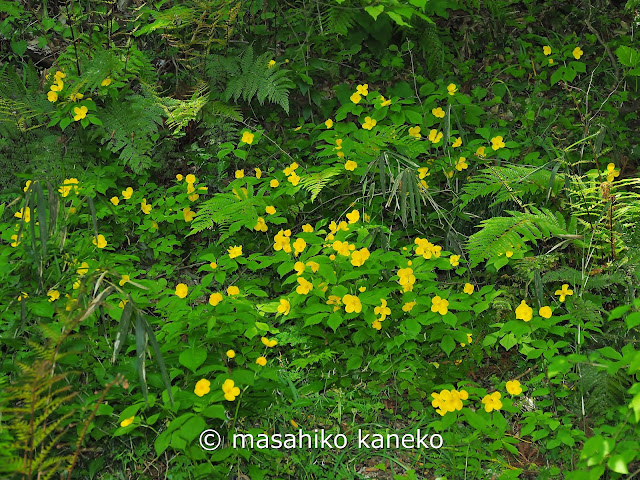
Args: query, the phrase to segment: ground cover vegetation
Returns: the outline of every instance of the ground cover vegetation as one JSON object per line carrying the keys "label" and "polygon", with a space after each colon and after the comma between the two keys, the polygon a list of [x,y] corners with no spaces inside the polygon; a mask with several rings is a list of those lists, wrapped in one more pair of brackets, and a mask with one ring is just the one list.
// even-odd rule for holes
{"label": "ground cover vegetation", "polygon": [[[638,121],[640,82],[639,3],[604,0],[333,0],[294,2],[274,0],[50,0],[43,2],[2,0],[0,4],[0,370],[0,478],[165,479],[611,479],[640,477],[640,298],[640,219]],[[441,437],[442,447],[356,446],[296,449],[232,447],[233,434],[297,435],[321,430],[334,435],[405,435],[417,430]],[[218,430],[225,444],[212,452],[202,448],[200,434],[208,428]]]}

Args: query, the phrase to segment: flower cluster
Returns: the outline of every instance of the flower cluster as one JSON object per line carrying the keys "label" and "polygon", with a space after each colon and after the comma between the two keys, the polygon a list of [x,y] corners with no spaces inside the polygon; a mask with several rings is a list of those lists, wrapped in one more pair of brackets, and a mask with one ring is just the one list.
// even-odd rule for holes
{"label": "flower cluster", "polygon": [[469,396],[467,391],[463,390],[458,391],[454,389],[452,390],[443,390],[439,393],[435,392],[431,393],[432,401],[432,405],[441,416],[443,416],[448,412],[460,411],[463,407],[462,400],[467,400]]}
{"label": "flower cluster", "polygon": [[413,241],[417,246],[415,250],[416,255],[422,255],[424,259],[438,258],[441,253],[442,247],[431,243],[427,239],[417,238]]}
{"label": "flower cluster", "polygon": [[408,268],[399,269],[397,273],[399,280],[400,285],[403,287],[403,291],[406,292],[412,291],[416,280],[416,278],[413,273],[413,269],[406,267]]}

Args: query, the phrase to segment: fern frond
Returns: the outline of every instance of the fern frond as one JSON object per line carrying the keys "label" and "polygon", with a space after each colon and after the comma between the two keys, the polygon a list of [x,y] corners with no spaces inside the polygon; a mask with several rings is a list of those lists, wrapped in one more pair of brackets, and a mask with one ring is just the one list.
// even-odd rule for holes
{"label": "fern frond", "polygon": [[215,225],[222,226],[228,229],[223,237],[226,238],[236,232],[243,226],[251,228],[256,224],[258,216],[255,206],[259,203],[255,197],[242,197],[231,194],[219,193],[202,203],[194,219],[191,223],[191,235],[202,231],[206,229],[212,229]]}
{"label": "fern frond", "polygon": [[559,212],[555,214],[548,209],[531,208],[531,212],[518,212],[508,211],[510,217],[496,217],[480,222],[481,230],[470,237],[468,241],[468,247],[472,265],[476,265],[484,260],[502,253],[518,245],[529,241],[535,244],[537,241],[559,235],[574,236],[575,232],[569,231],[565,220]]}
{"label": "fern frond", "polygon": [[229,62],[222,63],[218,66],[224,68],[230,77],[228,81],[224,95],[226,101],[232,99],[236,101],[240,98],[248,102],[256,97],[262,106],[265,100],[278,105],[284,109],[287,114],[289,110],[289,90],[295,86],[288,76],[288,70],[277,68],[269,68],[268,65],[271,54],[267,52],[255,58],[252,46],[248,46],[235,65],[229,67]]}
{"label": "fern frond", "polygon": [[120,158],[124,164],[129,166],[135,173],[140,173],[152,165],[151,153],[156,142],[151,137],[157,133],[162,117],[163,110],[151,96],[131,95],[127,97],[126,102],[118,103],[114,102],[110,104],[99,113],[104,125],[110,126],[107,136],[102,141],[114,152],[119,153]]}
{"label": "fern frond", "polygon": [[313,202],[324,188],[330,183],[332,179],[344,171],[343,167],[331,167],[326,169],[325,169],[320,172],[301,176],[300,183],[301,187],[308,191],[311,195],[311,201]]}
{"label": "fern frond", "polygon": [[512,165],[508,166],[492,166],[482,170],[470,178],[469,182],[463,188],[464,192],[461,196],[462,206],[466,206],[470,202],[480,197],[495,196],[492,206],[516,199],[522,200],[527,195],[544,192],[551,188],[553,192],[557,192],[563,182],[563,175],[555,175],[551,171],[538,167]]}

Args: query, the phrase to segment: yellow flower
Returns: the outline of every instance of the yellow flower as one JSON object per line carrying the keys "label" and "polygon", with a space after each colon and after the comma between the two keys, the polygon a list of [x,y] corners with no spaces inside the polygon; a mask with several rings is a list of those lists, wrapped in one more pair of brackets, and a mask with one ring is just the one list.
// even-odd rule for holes
{"label": "yellow flower", "polygon": [[554,59],[553,58],[549,58],[548,61],[548,62],[551,66],[554,62]]}
{"label": "yellow flower", "polygon": [[258,217],[256,225],[254,226],[254,230],[258,231],[267,232],[268,228],[268,227],[263,217]]}
{"label": "yellow flower", "polygon": [[112,80],[111,79],[107,77],[101,82],[101,86],[109,86],[112,82]]}
{"label": "yellow flower", "polygon": [[82,262],[76,272],[78,275],[82,276],[89,272],[89,264],[86,262]]}
{"label": "yellow flower", "polygon": [[267,362],[267,360],[264,356],[260,356],[256,361],[257,364],[261,366],[265,366]]}
{"label": "yellow flower", "polygon": [[217,292],[210,294],[209,300],[209,304],[215,307],[216,306],[223,300],[223,297],[221,293]]}
{"label": "yellow flower", "polygon": [[544,46],[543,48],[543,52],[546,57],[552,53],[551,47],[549,46]]}
{"label": "yellow flower", "polygon": [[227,287],[227,294],[230,296],[238,295],[240,292],[239,288],[236,286],[232,286],[234,285]]}
{"label": "yellow flower", "polygon": [[277,251],[283,250],[287,253],[291,252],[290,238],[281,230],[274,236],[274,250]]}
{"label": "yellow flower", "polygon": [[10,238],[12,240],[11,245],[13,247],[17,247],[20,243],[19,239],[18,241],[18,236],[17,234],[13,234]]}
{"label": "yellow flower", "polygon": [[506,389],[509,394],[514,395],[518,395],[522,393],[522,388],[520,382],[517,380],[513,380],[511,381],[507,381],[506,384]]}
{"label": "yellow flower", "polygon": [[351,264],[354,266],[362,266],[366,260],[370,257],[370,252],[366,247],[359,250],[354,251],[351,255]]}
{"label": "yellow flower", "polygon": [[520,319],[526,322],[531,321],[533,313],[533,309],[527,305],[525,300],[522,300],[520,305],[515,310],[516,315],[516,319]]}
{"label": "yellow flower", "polygon": [[482,399],[482,403],[485,404],[485,408],[486,412],[490,412],[493,410],[498,410],[502,408],[502,403],[500,400],[501,396],[501,392],[494,392],[494,393],[487,395]]}
{"label": "yellow flower", "polygon": [[280,303],[277,308],[277,311],[282,314],[286,316],[290,313],[291,306],[289,301],[286,299],[280,299]]}
{"label": "yellow flower", "polygon": [[244,131],[242,136],[241,141],[242,142],[249,144],[252,144],[254,139],[254,134],[248,131]]}
{"label": "yellow flower", "polygon": [[234,401],[237,396],[240,395],[240,388],[236,387],[234,381],[230,379],[226,379],[222,386],[222,389],[224,393],[224,396],[227,401]]}
{"label": "yellow flower", "polygon": [[[188,174],[185,179],[185,180],[187,184],[192,186],[196,181],[197,180],[194,174]],[[187,192],[190,193],[192,192]]]}
{"label": "yellow flower", "polygon": [[191,222],[194,218],[196,214],[196,213],[189,208],[190,207],[185,207],[182,212],[183,212],[183,217],[186,223],[187,222]]}
{"label": "yellow flower", "polygon": [[475,155],[481,158],[483,158],[487,155],[485,155],[485,151],[486,147],[482,146],[476,150]]}
{"label": "yellow flower", "polygon": [[428,138],[432,143],[438,143],[442,139],[443,133],[439,132],[435,129],[431,129]]}
{"label": "yellow flower", "polygon": [[445,117],[445,113],[443,109],[439,107],[432,109],[432,113],[435,117],[439,118],[443,118]]}
{"label": "yellow flower", "polygon": [[242,250],[242,246],[232,246],[234,247],[229,247],[227,251],[228,251],[229,257],[232,259],[242,255],[243,254]]}
{"label": "yellow flower", "polygon": [[54,75],[55,80],[58,81],[58,80],[66,78],[66,74],[61,71],[56,71],[56,73]]}
{"label": "yellow flower", "polygon": [[61,79],[56,77],[55,82],[52,86],[51,84],[50,90],[54,92],[59,92],[63,89],[64,85],[64,83]]}
{"label": "yellow flower", "polygon": [[307,233],[311,233],[313,232],[313,228],[310,224],[306,224],[302,226],[302,231]]}
{"label": "yellow flower", "polygon": [[188,199],[193,202],[196,201],[199,197],[199,195],[195,193],[194,194],[188,195]]}
{"label": "yellow flower", "polygon": [[73,111],[74,113],[74,121],[78,121],[83,119],[85,118],[88,111],[87,107],[83,105],[83,106],[78,107],[74,107]]}
{"label": "yellow flower", "polygon": [[387,305],[387,301],[384,299],[380,299],[381,303],[381,305],[374,308],[374,313],[375,315],[379,315],[382,317],[377,320],[379,321],[383,321],[387,316],[391,314],[391,310],[390,309]]}
{"label": "yellow flower", "polygon": [[470,284],[471,283],[466,283],[463,290],[464,292],[465,293],[470,295],[473,293],[474,289],[474,285]]}
{"label": "yellow flower", "polygon": [[113,196],[110,200],[111,203],[116,206],[119,204],[119,197],[115,196]]}
{"label": "yellow flower", "polygon": [[74,93],[70,96],[70,100],[75,102],[78,100],[83,98],[85,96],[77,91],[76,93]]}
{"label": "yellow flower", "polygon": [[277,345],[277,343],[278,343],[276,339],[273,339],[269,340],[268,338],[264,337],[262,337],[261,340],[264,345],[269,348],[271,348]]}
{"label": "yellow flower", "polygon": [[294,269],[296,272],[296,273],[298,276],[304,273],[306,267],[304,263],[299,261],[297,261],[294,265]]}
{"label": "yellow flower", "polygon": [[363,85],[358,85],[356,88],[357,93],[363,96],[367,96],[368,94],[368,84],[361,84]]}
{"label": "yellow flower", "polygon": [[233,359],[236,355],[235,351],[231,349],[226,352],[226,356],[231,359]]}
{"label": "yellow flower", "polygon": [[615,178],[619,176],[620,172],[619,171],[615,169],[615,164],[610,162],[607,166],[607,181],[609,182],[613,182]]}
{"label": "yellow flower", "polygon": [[265,210],[267,214],[271,215],[276,213],[276,208],[273,206],[267,206]]}
{"label": "yellow flower", "polygon": [[143,198],[142,202],[141,203],[141,209],[144,214],[149,214],[152,208],[151,204],[147,204],[146,202],[146,198]]}
{"label": "yellow flower", "polygon": [[200,379],[196,384],[194,390],[194,392],[197,396],[202,397],[205,395],[210,392],[210,381],[206,379]]}
{"label": "yellow flower", "polygon": [[320,266],[317,262],[311,261],[310,261],[305,265],[310,267],[313,273],[317,273],[320,267]]}
{"label": "yellow flower", "polygon": [[365,121],[362,125],[363,130],[364,129],[371,130],[377,123],[377,121],[368,116],[366,118],[365,116]]}
{"label": "yellow flower", "polygon": [[355,92],[350,96],[350,100],[355,104],[359,103],[362,97],[361,96],[359,93]]}
{"label": "yellow flower", "polygon": [[289,176],[288,175],[287,179],[293,186],[297,186],[300,180],[300,177],[294,172]]}
{"label": "yellow flower", "polygon": [[211,261],[210,266],[212,269],[216,269],[218,265],[217,264],[216,262],[212,262]]}
{"label": "yellow flower", "polygon": [[120,193],[122,194],[122,195],[125,200],[126,200],[130,199],[133,193],[133,191],[132,187],[128,187]]}
{"label": "yellow flower", "polygon": [[356,223],[360,218],[360,214],[359,211],[354,209],[352,212],[349,213],[348,212],[346,216],[350,224]]}
{"label": "yellow flower", "polygon": [[447,88],[449,95],[454,95],[458,90],[456,85],[452,83],[450,84],[449,84]]}
{"label": "yellow flower", "polygon": [[362,309],[362,305],[360,299],[354,295],[347,294],[342,297],[342,301],[344,304],[346,313],[360,313]]}
{"label": "yellow flower", "polygon": [[372,327],[377,330],[380,330],[382,327],[382,325],[380,321],[378,320],[374,320],[372,323]]}
{"label": "yellow flower", "polygon": [[58,290],[52,289],[47,292],[47,296],[49,297],[49,302],[52,302],[56,300],[60,297],[60,294]]}
{"label": "yellow flower", "polygon": [[238,179],[243,178],[245,176],[244,171],[245,170],[241,169],[235,171],[235,178]]}
{"label": "yellow flower", "polygon": [[255,169],[254,167],[255,173],[255,175],[257,179],[260,179],[262,175],[261,169],[256,167]]}
{"label": "yellow flower", "polygon": [[573,295],[573,290],[569,289],[569,285],[567,284],[563,284],[561,290],[557,290],[555,291],[555,295],[559,295],[560,296],[559,300],[564,303],[566,296],[570,296]]}
{"label": "yellow flower", "polygon": [[471,344],[473,340],[472,338],[472,334],[471,333],[467,333],[467,343],[463,343],[459,344],[463,347],[467,345],[465,344]]}
{"label": "yellow flower", "polygon": [[271,188],[275,188],[279,186],[279,184],[278,180],[274,179],[273,178],[270,182],[270,186]]}
{"label": "yellow flower", "polygon": [[452,147],[455,148],[460,147],[462,145],[462,141],[461,137],[459,137],[453,142]]}
{"label": "yellow flower", "polygon": [[550,307],[548,306],[543,306],[543,307],[539,309],[539,315],[544,318],[547,319],[549,319],[552,315],[552,311]]}
{"label": "yellow flower", "polygon": [[273,68],[276,64],[275,59],[274,61],[273,59],[269,61],[267,65],[268,69],[269,69]]}
{"label": "yellow flower", "polygon": [[495,151],[501,148],[505,147],[505,143],[503,141],[503,137],[501,136],[496,136],[491,139],[492,147],[493,150]]}
{"label": "yellow flower", "polygon": [[78,193],[78,182],[77,178],[72,178],[68,179],[65,179],[62,186],[57,190],[62,194],[63,197],[67,197],[72,190],[76,193]]}
{"label": "yellow flower", "polygon": [[123,428],[128,426],[132,424],[135,418],[135,416],[133,416],[123,420],[120,424]]}
{"label": "yellow flower", "polygon": [[449,303],[448,300],[443,299],[439,296],[435,296],[432,300],[431,312],[436,312],[442,314],[440,315],[445,315],[448,311],[448,307]]}
{"label": "yellow flower", "polygon": [[328,129],[332,128],[334,124],[333,120],[329,118],[324,123],[327,129]]}
{"label": "yellow flower", "polygon": [[391,100],[389,100],[385,99],[385,97],[381,95],[379,98],[379,99],[381,102],[380,106],[383,107],[387,106],[391,104]]}
{"label": "yellow flower", "polygon": [[355,161],[349,160],[345,163],[345,169],[349,171],[354,171],[356,167],[357,169],[357,164]]}
{"label": "yellow flower", "polygon": [[416,138],[416,139],[421,138],[421,134],[420,133],[421,127],[416,125],[417,126],[411,127],[409,128],[408,132],[409,136]]}
{"label": "yellow flower", "polygon": [[93,238],[92,243],[100,249],[104,248],[107,246],[107,242],[104,236],[105,235],[99,234],[98,236]]}
{"label": "yellow flower", "polygon": [[49,91],[47,94],[48,101],[52,102],[52,103],[57,101],[58,99],[58,93],[54,91]]}
{"label": "yellow flower", "polygon": [[31,211],[29,207],[21,208],[19,212],[14,213],[14,217],[23,219],[25,223],[29,223],[30,221],[30,213]]}
{"label": "yellow flower", "polygon": [[421,167],[419,168],[418,169],[419,179],[424,179],[425,177],[430,175],[429,172],[429,168],[427,167]]}
{"label": "yellow flower", "polygon": [[578,46],[573,49],[572,54],[573,55],[575,59],[580,59],[584,52],[582,51],[580,47],[579,48]]}
{"label": "yellow flower", "polygon": [[131,280],[129,275],[122,275],[120,280],[119,283],[120,286],[124,286],[124,284]]}
{"label": "yellow flower", "polygon": [[188,287],[187,285],[183,283],[179,283],[176,287],[175,291],[175,295],[176,295],[180,298],[184,298],[187,296],[188,292]]}
{"label": "yellow flower", "polygon": [[313,286],[313,284],[302,277],[298,277],[296,281],[300,284],[296,287],[296,292],[301,295],[306,295],[312,290]]}
{"label": "yellow flower", "polygon": [[411,301],[413,302],[408,302],[403,305],[402,310],[407,313],[410,312],[417,303],[416,301]]}
{"label": "yellow flower", "polygon": [[294,252],[296,256],[302,252],[306,246],[306,241],[301,238],[297,238],[293,244]]}
{"label": "yellow flower", "polygon": [[455,166],[456,170],[461,171],[468,168],[468,164],[466,162],[466,158],[464,157],[460,157]]}
{"label": "yellow flower", "polygon": [[459,265],[460,255],[451,255],[449,260],[451,265],[454,267],[458,266]]}

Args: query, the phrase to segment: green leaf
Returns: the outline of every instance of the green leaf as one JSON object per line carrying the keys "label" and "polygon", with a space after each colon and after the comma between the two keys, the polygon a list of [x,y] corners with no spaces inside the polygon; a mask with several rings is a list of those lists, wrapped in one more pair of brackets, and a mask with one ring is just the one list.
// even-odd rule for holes
{"label": "green leaf", "polygon": [[441,349],[449,356],[452,351],[454,350],[456,343],[453,338],[449,335],[445,335],[442,339],[440,345]]}
{"label": "green leaf", "polygon": [[631,312],[633,313],[629,314],[625,320],[626,325],[629,330],[639,325],[640,325],[640,312]]}
{"label": "green leaf", "polygon": [[226,421],[227,417],[225,409],[222,405],[211,405],[201,412],[204,417],[211,418],[219,419],[225,421]]}
{"label": "green leaf", "polygon": [[640,51],[634,49],[627,46],[619,46],[615,52],[621,64],[627,67],[637,67],[640,63]]}
{"label": "green leaf", "polygon": [[179,356],[179,362],[184,366],[190,369],[194,373],[196,372],[197,368],[205,362],[207,355],[206,349],[192,347],[191,348],[182,352]]}
{"label": "green leaf", "polygon": [[23,39],[24,40],[15,41],[11,41],[10,45],[12,50],[16,55],[21,56],[26,52],[28,45],[27,41]]}
{"label": "green leaf", "polygon": [[380,5],[376,6],[371,6],[365,7],[365,11],[370,14],[372,18],[376,21],[378,17],[384,10],[384,5]]}
{"label": "green leaf", "polygon": [[486,420],[482,418],[479,414],[467,408],[463,408],[462,412],[465,418],[471,427],[478,431],[482,431],[486,428],[487,424]]}
{"label": "green leaf", "polygon": [[330,315],[328,320],[327,321],[327,325],[331,328],[332,328],[334,332],[336,331],[338,326],[342,323],[343,319],[342,315],[337,312],[331,315]]}
{"label": "green leaf", "polygon": [[623,474],[628,474],[629,472],[627,466],[627,462],[623,455],[619,454],[613,456],[609,459],[607,464],[610,469],[615,472]]}

